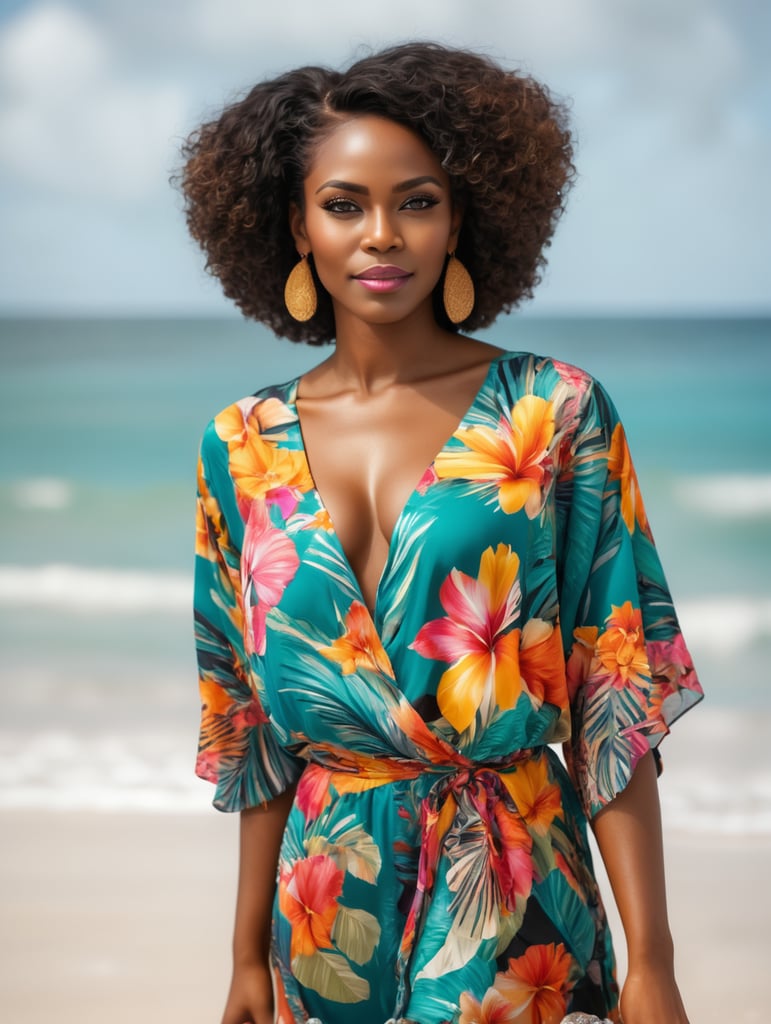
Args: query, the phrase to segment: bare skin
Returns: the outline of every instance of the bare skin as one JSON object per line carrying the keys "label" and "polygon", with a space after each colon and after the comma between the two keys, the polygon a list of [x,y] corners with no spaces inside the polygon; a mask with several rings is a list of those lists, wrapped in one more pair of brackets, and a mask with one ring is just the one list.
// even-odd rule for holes
{"label": "bare skin", "polygon": [[239,874],[233,942],[233,974],[221,1024],[274,1024],[273,994],[269,963],[270,931],[276,872],[281,841],[295,791],[289,790],[264,806],[252,808],[241,813],[240,825]]}
{"label": "bare skin", "polygon": [[[434,318],[430,294],[442,273],[447,253],[454,249],[462,219],[452,203],[448,179],[433,154],[411,132],[379,117],[351,119],[320,145],[306,182],[304,210],[294,209],[290,221],[299,252],[312,251],[317,272],[333,298],[337,339],[333,355],[301,380],[297,403],[306,451],[314,479],[370,610],[373,606],[394,525],[407,499],[472,402],[498,349],[440,329]],[[391,293],[372,292],[355,279],[371,266],[392,266],[410,273],[408,285]]]}
{"label": "bare skin", "polygon": [[[446,253],[454,251],[463,216],[453,205],[448,179],[431,151],[408,130],[377,116],[350,118],[319,144],[305,182],[303,207],[290,210],[290,224],[299,253],[312,252],[317,273],[332,298],[336,324],[335,353],[301,379],[297,403],[306,451],[313,477],[370,610],[374,607],[393,529],[409,495],[472,403],[498,350],[480,342],[444,331],[435,321],[430,294],[442,274]],[[621,911],[630,951],[630,973],[622,997],[625,1024],[688,1024],[675,982],[666,912],[657,790],[651,758],[644,758],[628,789],[596,819],[596,834]],[[277,858],[290,801],[286,796],[264,808],[242,812],[241,864],[234,944],[234,979],[222,1024],[272,1024],[274,1014],[267,949]],[[397,288],[384,291],[363,283],[360,276],[372,267],[391,267],[406,276]]]}
{"label": "bare skin", "polygon": [[623,924],[628,952],[628,971],[621,998],[622,1024],[688,1024],[688,1018],[675,980],[673,944],[668,922],[660,809],[655,761],[649,752],[641,759],[627,788],[594,818],[593,827]]}
{"label": "bare skin", "polygon": [[422,380],[390,384],[364,397],[356,390],[320,391],[312,397],[301,397],[298,404],[306,450],[314,480],[358,581],[367,607],[374,611],[378,583],[385,563],[394,526],[406,502],[428,466],[456,428],[484,380],[491,354],[457,345],[460,366]]}

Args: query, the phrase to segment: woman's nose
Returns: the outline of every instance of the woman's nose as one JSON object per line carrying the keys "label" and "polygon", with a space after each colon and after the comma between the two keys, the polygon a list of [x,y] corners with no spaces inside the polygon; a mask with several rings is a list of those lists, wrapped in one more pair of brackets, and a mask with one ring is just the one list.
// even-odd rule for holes
{"label": "woman's nose", "polygon": [[382,252],[402,247],[403,243],[401,236],[389,213],[384,210],[373,209],[367,220],[362,238],[362,246],[365,250]]}

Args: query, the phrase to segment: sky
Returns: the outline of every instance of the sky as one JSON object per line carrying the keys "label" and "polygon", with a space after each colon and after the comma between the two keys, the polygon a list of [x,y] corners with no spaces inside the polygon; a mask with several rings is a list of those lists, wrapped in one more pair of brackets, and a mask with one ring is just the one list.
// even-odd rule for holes
{"label": "sky", "polygon": [[505,64],[532,73],[572,105],[579,177],[551,250],[546,277],[530,307],[535,314],[771,314],[771,65],[766,54],[771,33],[771,5],[747,0],[396,0],[374,5],[350,0],[0,0],[0,315],[223,315],[233,309],[203,270],[203,258],[186,234],[180,199],[169,184],[185,134],[258,81],[304,63],[343,65],[370,48],[418,37],[481,50]]}

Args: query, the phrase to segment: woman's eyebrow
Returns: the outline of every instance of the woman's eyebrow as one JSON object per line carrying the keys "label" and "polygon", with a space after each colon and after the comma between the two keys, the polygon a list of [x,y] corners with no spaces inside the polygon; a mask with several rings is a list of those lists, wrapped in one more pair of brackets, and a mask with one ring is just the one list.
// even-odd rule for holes
{"label": "woman's eyebrow", "polygon": [[[316,191],[315,195],[325,189],[330,188],[361,194],[368,195],[370,190],[365,186],[347,181],[333,179],[323,183]],[[441,188],[442,186],[441,182],[430,174],[409,179],[394,186],[393,193],[400,193],[406,191],[424,184],[433,184]]]}
{"label": "woman's eyebrow", "polygon": [[442,184],[439,180],[432,176],[428,175],[424,175],[407,180],[394,187],[393,192],[402,192],[407,191],[424,184],[433,184],[441,188]]}
{"label": "woman's eyebrow", "polygon": [[316,191],[315,195],[325,189],[330,188],[362,194],[369,194],[369,189],[364,186],[353,183],[340,180],[329,180],[321,185]]}

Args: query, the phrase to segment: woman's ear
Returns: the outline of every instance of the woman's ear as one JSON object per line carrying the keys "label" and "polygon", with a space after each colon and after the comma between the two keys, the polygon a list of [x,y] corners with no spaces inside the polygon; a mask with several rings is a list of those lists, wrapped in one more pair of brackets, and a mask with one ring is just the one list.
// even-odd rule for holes
{"label": "woman's ear", "polygon": [[457,247],[459,235],[463,221],[464,209],[458,202],[454,202],[451,220],[451,229],[448,241],[448,252],[454,252]]}
{"label": "woman's ear", "polygon": [[291,201],[289,208],[289,224],[291,232],[298,250],[307,253],[308,242],[305,230],[304,215],[298,204]]}

